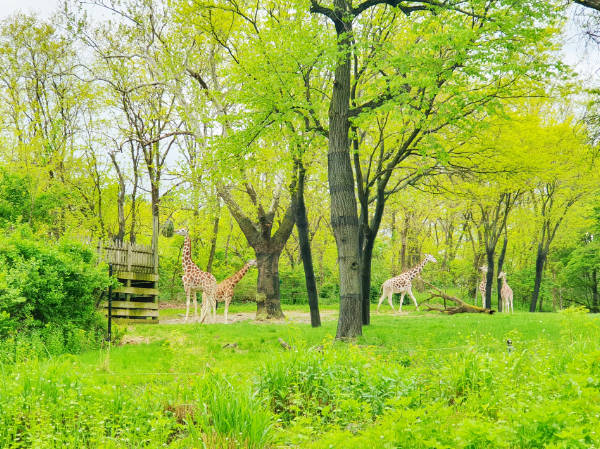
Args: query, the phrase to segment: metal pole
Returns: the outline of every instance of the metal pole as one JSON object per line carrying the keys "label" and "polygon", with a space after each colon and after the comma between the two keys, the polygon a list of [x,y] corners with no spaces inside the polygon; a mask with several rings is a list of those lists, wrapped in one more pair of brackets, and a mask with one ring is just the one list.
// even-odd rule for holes
{"label": "metal pole", "polygon": [[[108,295],[108,337],[107,341],[110,342],[112,341],[112,331],[111,327],[112,321],[112,282],[110,286],[109,284]],[[109,263],[109,275],[112,279],[113,271],[113,265]]]}

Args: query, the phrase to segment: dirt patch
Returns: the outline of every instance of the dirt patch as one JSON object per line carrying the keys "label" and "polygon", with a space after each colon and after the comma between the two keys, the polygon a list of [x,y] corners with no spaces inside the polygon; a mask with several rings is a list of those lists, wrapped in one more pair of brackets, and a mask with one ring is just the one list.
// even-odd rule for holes
{"label": "dirt patch", "polygon": [[[279,320],[271,320],[265,321],[259,320],[255,320],[256,313],[252,312],[237,313],[228,315],[228,324],[245,321],[251,321],[257,324],[264,323],[277,323],[284,324],[292,322],[297,323],[305,323],[310,324],[310,316],[309,312],[297,311],[284,311],[285,319]],[[160,324],[186,324],[184,313],[179,316],[167,318],[163,319],[159,318]],[[321,321],[328,321],[337,319],[338,312],[333,310],[325,310],[320,312]],[[224,316],[220,314],[217,314],[215,324],[224,324]],[[191,324],[196,322],[191,315],[187,322],[187,323]]]}
{"label": "dirt patch", "polygon": [[147,344],[151,341],[149,337],[126,335],[121,339],[120,343],[121,346],[130,344],[132,345],[143,344]]}
{"label": "dirt patch", "polygon": [[159,301],[159,309],[176,309],[180,308],[185,307],[185,303],[173,302]]}

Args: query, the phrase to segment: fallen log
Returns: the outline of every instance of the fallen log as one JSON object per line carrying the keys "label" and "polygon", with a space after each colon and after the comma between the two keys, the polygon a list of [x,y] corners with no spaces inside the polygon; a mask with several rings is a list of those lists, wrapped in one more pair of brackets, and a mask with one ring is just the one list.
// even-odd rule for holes
{"label": "fallen log", "polygon": [[[459,298],[447,294],[428,282],[422,281],[437,293],[430,293],[430,297],[426,300],[428,301],[436,298],[440,298],[444,300],[444,306],[437,304],[429,304],[425,302],[420,305],[426,308],[430,311],[437,311],[451,315],[458,313],[479,313],[494,314],[496,310],[484,308],[474,305],[469,304]],[[457,305],[453,307],[445,307],[446,300],[454,302]]]}

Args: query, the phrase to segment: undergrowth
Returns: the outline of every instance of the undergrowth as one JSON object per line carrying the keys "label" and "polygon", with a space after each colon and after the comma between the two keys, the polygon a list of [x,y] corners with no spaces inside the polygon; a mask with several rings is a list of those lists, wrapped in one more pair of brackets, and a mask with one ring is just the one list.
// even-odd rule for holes
{"label": "undergrowth", "polygon": [[[510,317],[373,317],[373,324],[365,329],[365,336],[352,343],[338,343],[332,339],[333,323],[315,331],[308,326],[259,325],[243,323],[226,326],[156,326],[135,328],[151,342],[74,355],[61,355],[0,362],[0,447],[15,448],[230,448],[382,448],[588,448],[600,446],[597,424],[600,418],[600,320],[576,309],[556,315],[517,315]],[[285,352],[276,341],[280,335],[294,348]],[[505,340],[512,339],[510,352]]]}

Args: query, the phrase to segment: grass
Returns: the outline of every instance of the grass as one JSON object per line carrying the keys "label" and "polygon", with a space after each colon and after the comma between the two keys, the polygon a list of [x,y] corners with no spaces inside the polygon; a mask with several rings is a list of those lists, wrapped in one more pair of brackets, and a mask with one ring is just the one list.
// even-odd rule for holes
{"label": "grass", "polygon": [[[440,316],[407,309],[408,315],[375,314],[360,338],[351,343],[334,342],[337,320],[326,321],[317,330],[303,323],[272,324],[241,322],[228,325],[175,325],[131,326],[123,331],[142,342],[74,355],[67,355],[0,366],[0,447],[79,448],[307,448],[469,448],[600,447],[600,436],[596,424],[600,415],[600,326],[598,318],[573,310],[557,314],[471,315]],[[253,311],[253,304],[232,306],[233,313]],[[295,348],[291,351],[283,350],[278,341],[279,336]],[[510,353],[505,342],[510,337],[514,348]]]}

